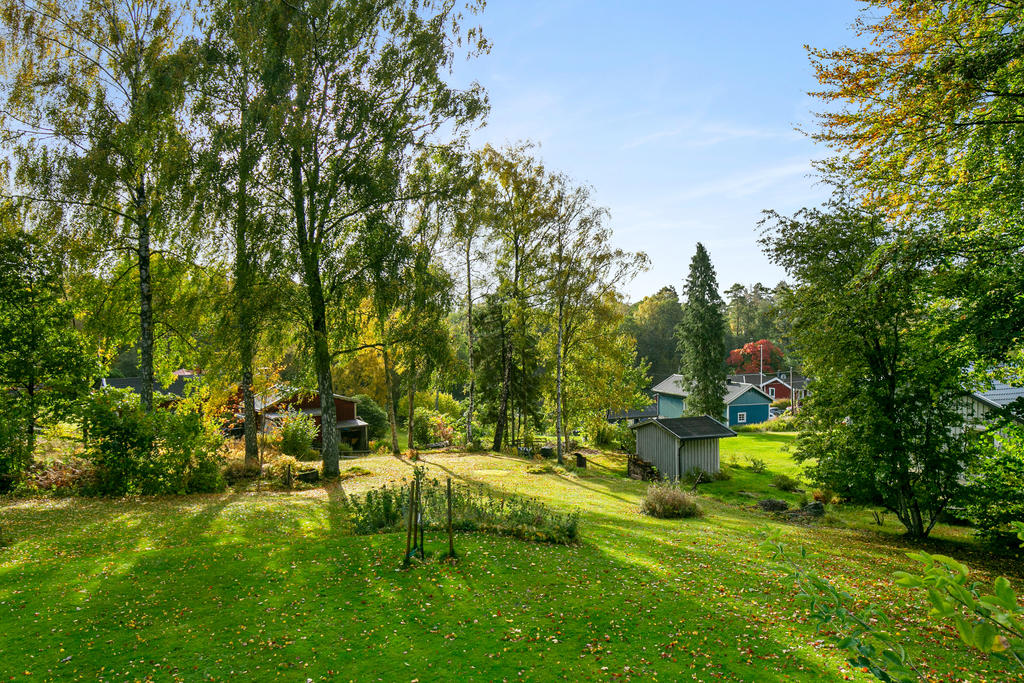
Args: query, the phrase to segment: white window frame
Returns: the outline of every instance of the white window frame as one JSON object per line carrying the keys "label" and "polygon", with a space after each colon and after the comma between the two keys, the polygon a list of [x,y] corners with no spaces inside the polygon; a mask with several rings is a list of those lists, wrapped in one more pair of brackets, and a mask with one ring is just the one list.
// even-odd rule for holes
{"label": "white window frame", "polygon": [[775,392],[775,388],[773,387],[769,387],[768,392],[769,396],[774,399],[776,395]]}
{"label": "white window frame", "polygon": [[736,418],[737,416],[737,424],[745,424],[747,420],[747,412],[738,412]]}

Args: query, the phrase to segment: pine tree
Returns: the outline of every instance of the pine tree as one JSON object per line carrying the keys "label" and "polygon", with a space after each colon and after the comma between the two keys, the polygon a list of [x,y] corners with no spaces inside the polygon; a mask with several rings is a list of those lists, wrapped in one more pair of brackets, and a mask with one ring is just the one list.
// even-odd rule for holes
{"label": "pine tree", "polygon": [[692,415],[709,415],[720,420],[725,410],[723,398],[725,391],[725,332],[724,303],[719,293],[717,279],[708,252],[702,244],[698,243],[696,253],[691,261],[689,273],[685,285],[685,301],[682,320],[676,331],[681,362],[681,373],[689,392],[686,402],[686,413]]}

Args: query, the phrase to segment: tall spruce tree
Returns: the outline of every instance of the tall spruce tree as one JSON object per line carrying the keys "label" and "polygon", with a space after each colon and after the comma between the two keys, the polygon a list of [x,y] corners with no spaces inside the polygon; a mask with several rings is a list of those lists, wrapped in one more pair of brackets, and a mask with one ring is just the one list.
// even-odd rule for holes
{"label": "tall spruce tree", "polygon": [[726,390],[725,379],[726,373],[724,361],[726,353],[724,303],[719,293],[716,275],[708,253],[702,244],[698,242],[696,253],[692,259],[684,290],[685,300],[682,319],[676,331],[681,362],[681,373],[689,392],[686,402],[686,412],[690,415],[708,415],[720,419],[725,409],[723,398]]}

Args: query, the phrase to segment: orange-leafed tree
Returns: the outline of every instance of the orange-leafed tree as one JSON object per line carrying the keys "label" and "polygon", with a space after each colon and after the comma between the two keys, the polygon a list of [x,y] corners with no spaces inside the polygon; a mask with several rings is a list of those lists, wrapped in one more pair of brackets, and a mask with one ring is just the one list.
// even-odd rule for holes
{"label": "orange-leafed tree", "polygon": [[899,232],[882,246],[875,265],[881,273],[904,252],[930,264],[936,276],[932,284],[933,316],[945,314],[950,344],[968,342],[993,366],[1002,363],[1021,347],[1019,331],[1024,325],[1024,301],[1018,294],[1024,286],[1024,160],[1024,2],[980,2],[976,0],[865,0],[865,10],[853,27],[864,47],[809,50],[821,87],[815,94],[823,104],[815,137],[835,151],[822,169],[863,199],[872,213],[881,213]]}
{"label": "orange-leafed tree", "polygon": [[735,373],[756,373],[760,372],[771,373],[779,371],[783,364],[783,352],[777,345],[766,339],[747,343],[743,347],[731,350],[726,361],[727,366]]}

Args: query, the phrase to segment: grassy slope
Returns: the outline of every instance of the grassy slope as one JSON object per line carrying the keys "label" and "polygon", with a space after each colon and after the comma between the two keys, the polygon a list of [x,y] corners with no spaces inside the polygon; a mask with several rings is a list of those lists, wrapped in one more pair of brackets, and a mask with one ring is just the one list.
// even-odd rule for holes
{"label": "grassy slope", "polygon": [[[560,507],[583,509],[585,542],[576,547],[543,546],[470,533],[456,538],[461,559],[454,567],[434,561],[410,571],[397,571],[405,536],[351,537],[340,504],[345,495],[409,474],[409,464],[390,457],[367,457],[359,463],[374,472],[325,492],[244,494],[117,501],[81,500],[28,500],[3,503],[0,514],[16,544],[0,552],[0,671],[19,681],[29,671],[33,680],[213,679],[280,680],[434,680],[447,674],[469,680],[600,680],[621,676],[666,680],[825,681],[867,678],[847,671],[840,657],[820,640],[757,549],[760,528],[777,522],[708,498],[701,520],[663,521],[640,517],[635,510],[644,485],[620,477],[624,464],[618,456],[597,457],[584,475],[525,475],[527,462],[509,457],[433,454],[424,457],[432,473],[530,493]],[[953,680],[1008,680],[959,646],[949,630],[935,631],[922,624],[925,601],[890,586],[891,572],[909,566],[899,546],[864,532],[784,526],[789,541],[824,553],[814,564],[856,595],[885,605],[910,640],[927,648],[921,659]],[[753,434],[730,441],[750,450],[765,445]],[[442,538],[430,538],[427,549],[443,550]]]}

